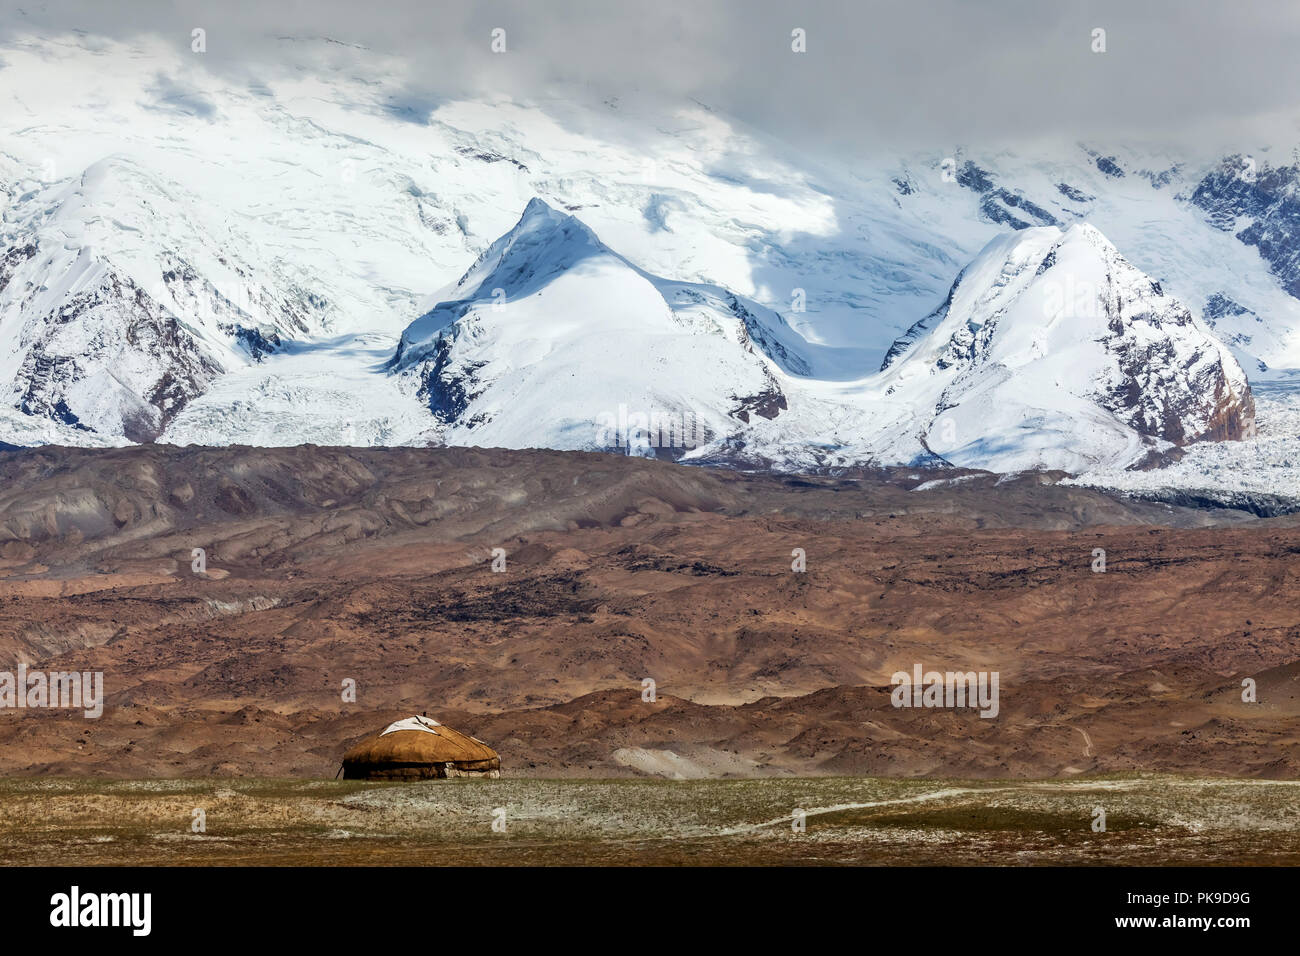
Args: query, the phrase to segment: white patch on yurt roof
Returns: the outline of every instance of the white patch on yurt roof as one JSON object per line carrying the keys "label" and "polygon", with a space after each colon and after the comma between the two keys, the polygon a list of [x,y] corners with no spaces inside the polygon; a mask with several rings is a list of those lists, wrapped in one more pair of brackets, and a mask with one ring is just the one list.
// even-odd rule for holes
{"label": "white patch on yurt roof", "polygon": [[382,732],[380,737],[398,731],[410,730],[426,732],[438,736],[437,731],[431,728],[442,726],[434,719],[418,715],[393,722]]}

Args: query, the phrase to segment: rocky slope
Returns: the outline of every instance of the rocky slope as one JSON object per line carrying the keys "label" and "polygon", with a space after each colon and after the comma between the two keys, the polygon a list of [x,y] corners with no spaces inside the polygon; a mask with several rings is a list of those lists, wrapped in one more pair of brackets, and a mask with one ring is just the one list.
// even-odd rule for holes
{"label": "rocky slope", "polygon": [[150,441],[158,437],[181,410],[223,374],[259,360],[278,348],[282,338],[317,331],[324,302],[289,284],[277,288],[278,271],[250,248],[246,238],[204,222],[192,199],[136,163],[120,156],[94,163],[71,182],[13,192],[0,229],[0,387],[21,414],[53,423],[59,440],[85,435],[111,441]]}
{"label": "rocky slope", "polygon": [[1285,290],[1293,297],[1300,298],[1300,159],[1293,165],[1275,166],[1266,162],[1259,164],[1251,157],[1235,155],[1226,158],[1219,166],[1206,174],[1192,193],[1191,202],[1203,211],[1211,225],[1234,236],[1243,243],[1256,249]]}
{"label": "rocky slope", "polygon": [[[986,474],[936,485],[901,472],[822,480],[716,473],[623,456],[465,449],[170,449],[156,446],[103,450],[54,449],[0,455],[0,669],[102,670],[108,699],[98,721],[56,710],[6,711],[0,721],[0,766],[8,773],[148,776],[333,775],[346,745],[398,715],[426,711],[496,746],[510,775],[760,775],[798,773],[1034,777],[1142,770],[1294,777],[1298,702],[1291,554],[1300,548],[1295,521],[1119,500],[1037,475],[1005,480]],[[1000,672],[1000,716],[890,707],[889,675],[920,662],[926,667]],[[1241,678],[1257,680],[1258,704],[1241,701]],[[192,570],[192,548],[206,548],[205,572]],[[806,571],[791,570],[793,548],[806,550]],[[656,702],[641,700],[644,678],[656,680]],[[340,695],[345,678],[357,682],[355,704]],[[495,547],[505,549],[505,571],[491,570]],[[1094,572],[1097,548],[1106,551],[1106,573]]]}
{"label": "rocky slope", "polygon": [[1208,328],[1156,282],[1135,268],[1093,226],[1075,225],[1063,231],[1053,227],[1028,228],[994,241],[959,276],[943,306],[911,329],[889,351],[881,371],[886,394],[917,414],[917,439],[936,456],[951,463],[1009,471],[1038,466],[1078,470],[1093,461],[1125,459],[1131,465],[1154,453],[1201,440],[1239,440],[1253,423],[1254,405],[1244,371]]}

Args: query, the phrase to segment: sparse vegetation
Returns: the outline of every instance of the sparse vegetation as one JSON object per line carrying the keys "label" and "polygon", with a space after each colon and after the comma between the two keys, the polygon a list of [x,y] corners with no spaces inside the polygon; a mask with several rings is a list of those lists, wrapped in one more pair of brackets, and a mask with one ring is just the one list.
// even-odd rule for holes
{"label": "sparse vegetation", "polygon": [[[209,865],[521,864],[687,865],[700,864],[1147,864],[1164,862],[1296,865],[1300,860],[1300,783],[1127,775],[1065,782],[933,781],[851,778],[710,781],[562,780],[437,781],[413,785],[264,779],[128,781],[0,780],[0,862],[8,866],[56,859],[64,863]],[[507,832],[494,832],[491,825],[495,807],[506,807]],[[206,833],[191,832],[193,808],[205,809]],[[1092,830],[1093,809],[1107,809],[1106,832]],[[806,811],[804,833],[791,827],[795,808]]]}

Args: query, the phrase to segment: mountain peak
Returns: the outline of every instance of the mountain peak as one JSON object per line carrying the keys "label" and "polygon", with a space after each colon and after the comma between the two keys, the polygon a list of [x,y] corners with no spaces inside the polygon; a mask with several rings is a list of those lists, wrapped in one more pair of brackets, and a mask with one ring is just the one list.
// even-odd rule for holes
{"label": "mountain peak", "polygon": [[527,202],[517,226],[538,219],[546,219],[557,221],[567,218],[574,218],[567,214],[561,213],[540,197],[535,196]]}
{"label": "mountain peak", "polygon": [[1060,243],[1064,243],[1077,240],[1086,242],[1096,247],[1114,249],[1113,243],[1092,223],[1085,221],[1070,224],[1060,231],[1061,235]]}
{"label": "mountain peak", "polygon": [[575,215],[555,208],[539,197],[533,197],[526,205],[516,225],[497,242],[512,250],[525,237],[534,242],[553,242],[557,240],[604,251],[610,251],[589,226]]}
{"label": "mountain peak", "polygon": [[992,240],[960,275],[944,305],[897,342],[882,373],[889,395],[922,411],[924,448],[952,463],[1010,470],[1049,466],[1076,470],[1098,461],[1140,462],[1151,453],[1201,440],[1239,439],[1253,417],[1254,405],[1244,373],[1228,351],[1188,309],[1132,264],[1092,225],[1080,222],[1062,230],[1052,227],[1028,229]]}
{"label": "mountain peak", "polygon": [[515,226],[491,244],[454,286],[449,297],[451,301],[468,301],[492,296],[513,298],[529,294],[583,259],[598,255],[614,255],[587,225],[573,215],[561,212],[535,196],[527,204]]}
{"label": "mountain peak", "polygon": [[444,300],[407,327],[388,370],[410,377],[438,421],[444,440],[511,446],[541,442],[547,447],[626,450],[675,457],[758,417],[772,420],[789,407],[777,375],[788,369],[809,373],[805,342],[776,314],[719,286],[676,281],[651,275],[609,248],[581,221],[533,198],[514,227],[491,245]]}
{"label": "mountain peak", "polygon": [[555,208],[538,196],[529,200],[516,224],[502,239],[515,235],[549,232],[568,228],[585,235],[598,242],[594,232],[576,216]]}

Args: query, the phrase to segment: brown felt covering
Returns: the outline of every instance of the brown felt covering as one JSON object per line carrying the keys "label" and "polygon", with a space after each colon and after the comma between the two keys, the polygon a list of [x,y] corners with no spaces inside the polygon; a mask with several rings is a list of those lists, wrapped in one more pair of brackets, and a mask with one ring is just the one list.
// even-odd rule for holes
{"label": "brown felt covering", "polygon": [[427,779],[447,776],[445,764],[452,764],[455,770],[465,772],[488,772],[500,769],[499,755],[485,744],[445,726],[440,725],[433,728],[436,734],[415,730],[399,730],[385,735],[381,732],[363,740],[347,751],[343,759],[343,775],[345,779]]}

